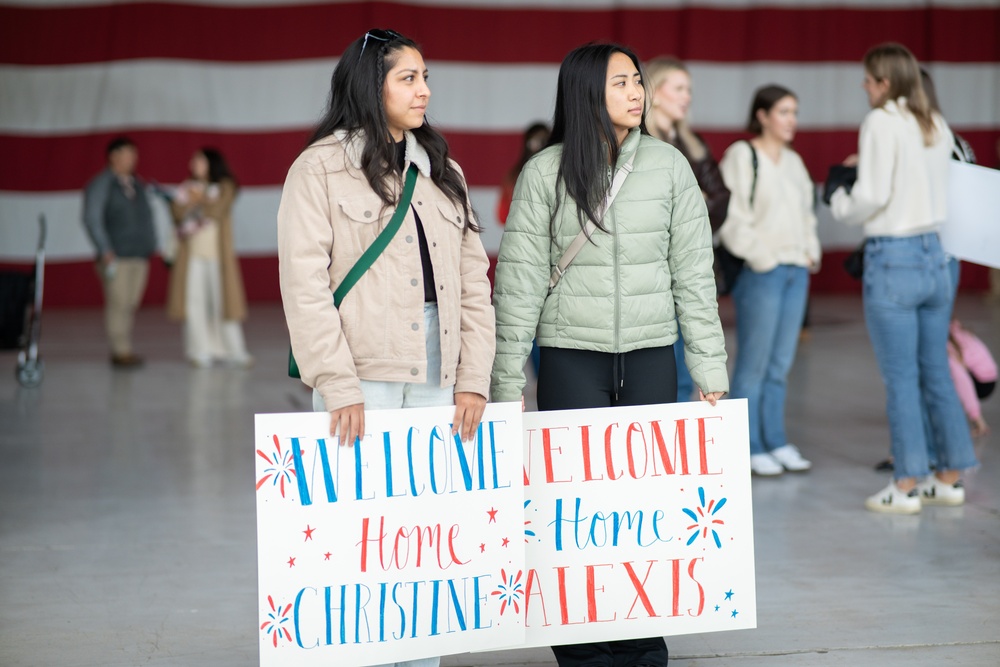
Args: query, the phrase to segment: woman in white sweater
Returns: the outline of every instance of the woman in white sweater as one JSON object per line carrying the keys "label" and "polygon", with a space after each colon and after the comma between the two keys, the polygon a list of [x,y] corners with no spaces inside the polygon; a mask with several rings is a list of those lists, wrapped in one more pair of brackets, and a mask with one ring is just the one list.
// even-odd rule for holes
{"label": "woman in white sweater", "polygon": [[[840,188],[830,200],[834,217],[847,223],[863,225],[866,238],[864,261],[864,306],[866,323],[886,389],[895,479],[883,490],[865,500],[870,511],[909,514],[920,512],[922,504],[959,505],[965,501],[960,471],[977,465],[972,442],[949,371],[946,351],[953,287],[936,229],[945,218],[949,160],[954,139],[942,116],[932,112],[920,81],[918,63],[902,44],[882,44],[871,49],[864,58],[864,86],[871,108],[861,127],[857,160],[858,179],[850,193]],[[929,475],[928,437],[936,451],[937,472]],[[920,405],[926,406],[932,433],[925,434]]]}
{"label": "woman in white sweater", "polygon": [[787,377],[794,358],[805,312],[810,272],[819,268],[820,252],[814,210],[814,186],[800,157],[790,146],[796,132],[798,103],[792,91],[773,85],[758,89],[752,105],[748,129],[757,136],[748,141],[738,141],[728,148],[720,164],[723,177],[732,194],[725,223],[718,233],[727,251],[745,261],[732,291],[737,317],[738,348],[730,395],[748,399],[752,472],[771,477],[787,471],[806,471],[812,466],[785,437],[785,406]]}

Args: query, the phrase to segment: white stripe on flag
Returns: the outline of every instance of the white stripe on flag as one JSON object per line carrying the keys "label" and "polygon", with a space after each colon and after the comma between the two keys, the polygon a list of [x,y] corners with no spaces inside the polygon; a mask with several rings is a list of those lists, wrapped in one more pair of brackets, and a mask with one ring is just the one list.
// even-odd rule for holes
{"label": "white stripe on flag", "polygon": [[[261,131],[307,128],[314,124],[323,110],[334,59],[246,65],[218,64],[183,61],[130,61],[107,64],[52,67],[0,66],[0,133],[45,135],[148,128]],[[696,92],[691,124],[701,129],[737,129],[744,126],[754,88],[776,82],[793,90],[800,99],[800,126],[804,129],[854,128],[868,110],[860,84],[863,76],[861,64],[715,64],[690,62]],[[432,96],[429,118],[440,128],[460,131],[516,133],[532,121],[551,118],[558,65],[473,65],[430,61]],[[949,123],[965,128],[1000,126],[1000,64],[938,64],[930,65]]]}

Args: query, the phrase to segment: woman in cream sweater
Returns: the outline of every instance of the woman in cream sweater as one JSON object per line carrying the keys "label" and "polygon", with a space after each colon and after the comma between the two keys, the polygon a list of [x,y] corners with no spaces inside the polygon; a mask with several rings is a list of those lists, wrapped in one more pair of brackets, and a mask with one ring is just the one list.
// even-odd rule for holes
{"label": "woman in cream sweater", "polygon": [[[864,86],[871,109],[861,125],[857,161],[858,179],[850,193],[839,188],[830,200],[833,216],[849,224],[863,225],[865,236],[863,291],[866,324],[886,390],[888,418],[894,462],[894,481],[864,502],[867,509],[876,512],[912,514],[920,511],[923,504],[960,505],[966,499],[960,472],[977,464],[972,441],[949,371],[947,348],[952,301],[952,281],[936,230],[946,215],[946,194],[953,135],[942,117],[931,110],[914,56],[902,45],[889,43],[874,47],[864,57]],[[928,438],[936,454],[937,466],[934,476],[929,471]],[[926,434],[921,408],[925,405],[932,433]]]}
{"label": "woman in cream sweater", "polygon": [[751,109],[748,130],[756,135],[749,141],[735,142],[726,152],[719,166],[731,196],[727,218],[719,232],[722,243],[729,252],[745,261],[732,292],[736,308],[738,348],[730,395],[748,399],[752,472],[771,477],[787,471],[805,471],[812,466],[787,439],[785,431],[785,407],[787,376],[793,362],[805,312],[810,272],[819,269],[820,251],[813,208],[814,188],[800,156],[790,146],[796,132],[798,104],[793,92],[773,84],[757,90]]}

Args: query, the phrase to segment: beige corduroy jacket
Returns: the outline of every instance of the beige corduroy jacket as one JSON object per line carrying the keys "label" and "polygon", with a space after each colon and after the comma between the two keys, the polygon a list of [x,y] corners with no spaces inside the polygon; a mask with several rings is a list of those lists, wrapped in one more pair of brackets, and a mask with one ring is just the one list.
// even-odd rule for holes
{"label": "beige corduroy jacket", "polygon": [[304,383],[319,390],[329,411],[364,401],[359,380],[422,383],[428,380],[423,311],[424,287],[414,210],[418,211],[425,232],[436,284],[440,323],[442,387],[454,385],[456,392],[474,392],[487,398],[495,347],[495,322],[487,274],[488,260],[478,234],[465,231],[463,212],[430,180],[430,157],[412,134],[407,133],[405,167],[415,164],[419,172],[409,212],[387,248],[344,299],[338,312],[331,294],[392,217],[394,206],[385,206],[360,171],[361,142],[338,132],[309,146],[289,168],[277,216],[280,289],[291,343]]}

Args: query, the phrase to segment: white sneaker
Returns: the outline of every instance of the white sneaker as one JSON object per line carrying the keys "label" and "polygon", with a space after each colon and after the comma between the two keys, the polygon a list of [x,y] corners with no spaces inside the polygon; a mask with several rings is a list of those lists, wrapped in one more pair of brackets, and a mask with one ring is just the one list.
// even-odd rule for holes
{"label": "white sneaker", "polygon": [[959,480],[953,484],[948,484],[937,479],[934,475],[930,475],[923,481],[918,484],[919,497],[924,505],[957,506],[964,504],[965,494],[963,483]]}
{"label": "white sneaker", "polygon": [[774,476],[781,475],[784,471],[783,466],[770,454],[766,453],[750,454],[750,464],[751,472],[759,476]]}
{"label": "white sneaker", "polygon": [[787,444],[769,452],[772,457],[786,470],[792,472],[808,471],[811,467],[811,462],[803,458],[795,445]]}
{"label": "white sneaker", "polygon": [[896,486],[893,481],[888,486],[878,493],[867,498],[864,505],[869,511],[881,513],[906,514],[915,514],[921,511],[921,500],[920,495],[916,487],[908,492],[904,492]]}

